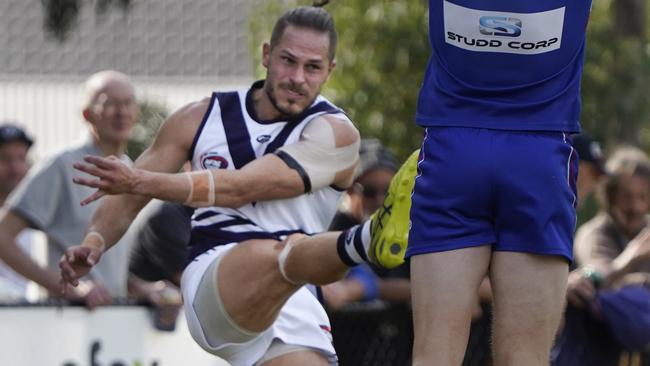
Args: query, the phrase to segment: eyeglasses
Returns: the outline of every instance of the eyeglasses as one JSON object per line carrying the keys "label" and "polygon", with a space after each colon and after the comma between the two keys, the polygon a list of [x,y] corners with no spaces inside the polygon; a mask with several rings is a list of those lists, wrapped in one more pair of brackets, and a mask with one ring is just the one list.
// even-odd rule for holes
{"label": "eyeglasses", "polygon": [[97,98],[94,104],[95,108],[102,108],[108,110],[114,110],[123,108],[128,109],[132,108],[136,103],[135,98],[127,98],[123,99],[109,98],[105,93],[101,93]]}
{"label": "eyeglasses", "polygon": [[103,108],[106,109],[119,109],[123,108],[128,109],[132,108],[135,104],[135,101],[132,99],[123,100],[119,100],[109,99],[103,104]]}

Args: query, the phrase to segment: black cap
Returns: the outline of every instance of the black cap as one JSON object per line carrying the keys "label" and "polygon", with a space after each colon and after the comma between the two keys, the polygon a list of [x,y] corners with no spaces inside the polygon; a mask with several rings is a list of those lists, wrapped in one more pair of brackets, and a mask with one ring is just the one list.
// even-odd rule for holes
{"label": "black cap", "polygon": [[578,154],[579,159],[586,162],[591,163],[602,173],[606,173],[604,162],[604,156],[600,144],[589,135],[584,133],[573,136],[573,145]]}
{"label": "black cap", "polygon": [[10,123],[0,123],[0,145],[7,143],[20,141],[25,143],[29,148],[33,144],[33,140],[26,133],[23,129],[14,124]]}

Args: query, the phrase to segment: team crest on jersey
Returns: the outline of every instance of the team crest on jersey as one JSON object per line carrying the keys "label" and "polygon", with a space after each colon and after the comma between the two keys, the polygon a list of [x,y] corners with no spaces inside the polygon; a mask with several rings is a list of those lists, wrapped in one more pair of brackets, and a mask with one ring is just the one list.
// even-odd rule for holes
{"label": "team crest on jersey", "polygon": [[268,142],[271,138],[271,135],[265,134],[258,136],[256,139],[257,142],[262,143]]}
{"label": "team crest on jersey", "polygon": [[229,166],[228,161],[217,153],[211,152],[204,154],[201,158],[201,164],[204,169],[225,169]]}

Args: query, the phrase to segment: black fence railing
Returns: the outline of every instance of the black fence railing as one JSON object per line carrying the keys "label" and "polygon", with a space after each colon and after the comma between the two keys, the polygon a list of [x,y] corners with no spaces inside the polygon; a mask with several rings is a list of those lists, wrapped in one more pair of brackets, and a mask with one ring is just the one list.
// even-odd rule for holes
{"label": "black fence railing", "polygon": [[[341,366],[410,366],[413,340],[413,327],[410,307],[403,305],[354,304],[339,311],[329,313],[332,326],[335,346]],[[489,344],[490,334],[490,311],[486,307],[483,316],[472,324],[467,352],[462,366],[486,366],[491,364],[491,353]]]}
{"label": "black fence railing", "polygon": [[[369,304],[353,304],[338,311],[329,313],[332,326],[335,348],[338,354],[341,366],[410,366],[413,340],[412,314],[410,307],[403,305]],[[622,350],[611,337],[594,331],[591,326],[579,328],[582,335],[575,333],[568,335],[580,339],[567,351],[570,358],[565,357],[552,364],[552,366],[650,366],[650,352],[629,353]],[[490,339],[491,310],[489,304],[483,304],[483,316],[472,323],[468,345],[463,366],[492,366]],[[568,314],[576,322],[575,314]]]}

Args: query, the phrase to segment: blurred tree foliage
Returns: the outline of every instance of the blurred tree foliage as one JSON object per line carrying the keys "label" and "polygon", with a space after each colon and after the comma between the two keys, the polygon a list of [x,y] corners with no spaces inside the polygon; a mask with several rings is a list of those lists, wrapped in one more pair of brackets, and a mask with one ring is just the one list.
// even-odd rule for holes
{"label": "blurred tree foliage", "polygon": [[650,79],[650,45],[646,42],[647,36],[646,22],[648,15],[644,0],[599,0],[594,2],[588,32],[586,56],[582,87],[583,108],[582,113],[582,123],[585,130],[590,132],[603,142],[609,150],[617,144],[626,143],[637,145],[650,152],[650,95],[649,91]]}
{"label": "blurred tree foliage", "polygon": [[160,127],[169,114],[168,108],[163,105],[152,101],[144,100],[139,103],[140,111],[139,119],[134,127],[131,139],[129,141],[127,147],[127,154],[133,161],[149,146],[150,146]]}
{"label": "blurred tree foliage", "polygon": [[[427,0],[333,0],[327,7],[335,19],[340,38],[337,54],[338,66],[332,78],[325,87],[323,93],[348,111],[364,136],[376,136],[402,157],[418,146],[423,133],[413,122],[418,90],[429,55],[427,19]],[[650,45],[646,42],[648,14],[644,0],[594,0],[588,34],[582,90],[583,107],[582,120],[584,128],[609,147],[619,143],[631,143],[650,150]],[[257,9],[251,20],[254,49],[259,60],[261,42],[270,38],[270,31],[277,16],[285,10],[298,5],[309,5],[310,1],[295,1],[285,0],[270,3]],[[265,71],[260,68],[256,72],[262,78]]]}

